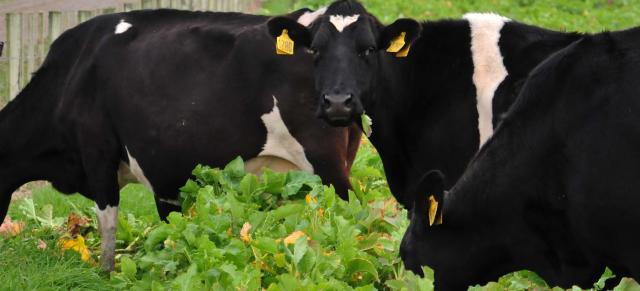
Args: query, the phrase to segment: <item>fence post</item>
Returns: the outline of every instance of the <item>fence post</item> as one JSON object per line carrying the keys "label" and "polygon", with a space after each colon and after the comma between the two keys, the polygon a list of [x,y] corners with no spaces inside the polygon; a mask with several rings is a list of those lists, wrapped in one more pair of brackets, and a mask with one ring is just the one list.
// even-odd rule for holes
{"label": "fence post", "polygon": [[46,23],[46,16],[44,12],[39,12],[38,15],[37,37],[38,41],[38,52],[37,50],[38,58],[38,64],[42,63],[46,57],[47,49],[47,44]]}
{"label": "fence post", "polygon": [[21,14],[13,13],[6,14],[7,41],[7,56],[9,60],[9,94],[8,99],[10,100],[16,97],[20,90],[20,77],[21,55],[20,51],[22,39],[21,36]]}
{"label": "fence post", "polygon": [[93,12],[91,11],[81,10],[83,11],[78,11],[78,24],[86,21],[92,18],[93,16]]}
{"label": "fence post", "polygon": [[36,32],[37,26],[36,22],[37,18],[36,17],[37,15],[33,13],[28,13],[26,18],[27,22],[27,30],[23,32],[27,35],[25,44],[27,49],[25,50],[27,63],[26,64],[25,79],[23,84],[23,88],[30,80],[32,75],[35,71],[38,64],[36,62],[36,51],[37,43]]}
{"label": "fence post", "polygon": [[171,0],[160,0],[159,7],[160,8],[172,8],[171,4]]}
{"label": "fence post", "polygon": [[157,8],[157,4],[155,0],[141,0],[140,3],[141,8],[144,9],[152,9]]}
{"label": "fence post", "polygon": [[49,19],[48,40],[48,46],[50,47],[51,44],[61,35],[62,31],[62,14],[61,12],[51,11],[53,12],[49,12]]}

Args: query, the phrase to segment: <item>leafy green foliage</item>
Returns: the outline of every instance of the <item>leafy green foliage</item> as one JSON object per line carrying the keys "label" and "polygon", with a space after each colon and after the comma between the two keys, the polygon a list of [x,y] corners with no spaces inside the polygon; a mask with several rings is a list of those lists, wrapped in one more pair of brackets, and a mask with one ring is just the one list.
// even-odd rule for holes
{"label": "leafy green foliage", "polygon": [[[368,290],[383,288],[388,280],[392,286],[405,286],[409,284],[397,253],[398,244],[406,225],[406,214],[399,210],[393,199],[377,200],[363,193],[351,193],[349,202],[339,199],[332,187],[322,185],[319,177],[301,172],[279,173],[266,171],[261,178],[245,173],[242,161],[238,158],[222,170],[199,165],[193,172],[194,176],[182,189],[183,213],[171,213],[167,223],[161,223],[146,235],[143,248],[131,257],[122,257],[119,271],[111,277],[115,287],[149,289],[155,287],[186,289],[202,288],[255,290],[261,288],[269,290],[296,290],[300,289],[323,290],[328,288]],[[242,234],[248,223],[248,230]]]}

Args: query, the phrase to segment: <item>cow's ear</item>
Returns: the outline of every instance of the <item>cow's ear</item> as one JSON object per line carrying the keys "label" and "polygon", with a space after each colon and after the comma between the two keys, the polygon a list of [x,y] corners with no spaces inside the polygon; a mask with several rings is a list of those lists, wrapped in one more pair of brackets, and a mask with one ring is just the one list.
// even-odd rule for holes
{"label": "cow's ear", "polygon": [[384,28],[380,40],[379,47],[390,53],[394,54],[398,57],[404,57],[408,56],[410,49],[413,44],[421,35],[422,27],[419,22],[412,19],[408,19],[399,19]]}
{"label": "cow's ear", "polygon": [[441,171],[437,170],[431,170],[420,178],[413,194],[414,200],[413,211],[416,219],[422,221],[424,225],[431,227],[430,226],[442,224],[443,211],[444,207],[445,177]]}
{"label": "cow's ear", "polygon": [[294,46],[309,47],[311,42],[311,34],[309,30],[304,26],[293,19],[281,16],[279,16],[270,19],[267,24],[270,35],[277,40],[281,37],[285,39],[285,36],[293,42]]}

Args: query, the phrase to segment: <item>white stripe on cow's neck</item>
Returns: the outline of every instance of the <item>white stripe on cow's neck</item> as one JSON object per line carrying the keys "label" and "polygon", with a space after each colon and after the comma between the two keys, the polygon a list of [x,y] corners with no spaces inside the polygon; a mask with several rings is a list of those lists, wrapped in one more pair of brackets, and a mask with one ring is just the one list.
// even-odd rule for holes
{"label": "white stripe on cow's neck", "polygon": [[149,181],[145,175],[138,162],[129,152],[127,147],[125,147],[129,161],[129,166],[131,173],[135,176],[138,181],[146,186],[149,190],[153,192],[153,188]]}
{"label": "white stripe on cow's neck", "polygon": [[131,24],[127,22],[123,19],[121,19],[119,24],[115,26],[115,34],[121,34],[125,32],[130,28],[132,27],[132,24]]}
{"label": "white stripe on cow's neck", "polygon": [[277,99],[273,96],[274,105],[271,112],[263,115],[261,118],[267,130],[267,135],[266,142],[261,153],[257,156],[274,156],[288,161],[297,166],[300,170],[312,173],[314,172],[313,167],[307,159],[303,147],[291,134],[283,120],[278,107]]}
{"label": "white stripe on cow's neck", "polygon": [[501,30],[505,23],[510,21],[509,19],[495,14],[486,13],[470,13],[463,17],[470,23],[471,33],[471,49],[474,67],[473,81],[476,88],[477,108],[479,117],[478,124],[480,136],[480,147],[490,138],[493,133],[493,100],[495,92],[499,86],[508,75],[499,46],[499,42],[501,35]]}
{"label": "white stripe on cow's neck", "polygon": [[350,16],[336,15],[334,15],[330,16],[330,21],[335,27],[339,32],[342,32],[345,28],[353,23],[354,23],[359,19],[359,15],[358,14]]}
{"label": "white stripe on cow's neck", "polygon": [[312,23],[319,17],[323,15],[326,11],[328,7],[324,7],[312,12],[305,12],[303,15],[298,18],[297,22],[307,27]]}

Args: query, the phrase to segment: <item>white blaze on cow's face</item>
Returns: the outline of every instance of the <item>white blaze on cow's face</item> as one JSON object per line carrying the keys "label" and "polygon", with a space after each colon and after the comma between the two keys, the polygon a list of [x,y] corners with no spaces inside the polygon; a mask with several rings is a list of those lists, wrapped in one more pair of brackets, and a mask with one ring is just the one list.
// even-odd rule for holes
{"label": "white blaze on cow's face", "polygon": [[263,149],[258,156],[269,156],[283,159],[292,163],[299,169],[310,173],[314,173],[314,168],[308,160],[303,147],[291,134],[283,120],[279,109],[277,100],[275,96],[273,96],[273,108],[271,112],[264,114],[261,118],[267,130],[267,136]]}
{"label": "white blaze on cow's face", "polygon": [[473,81],[476,88],[478,119],[478,126],[480,137],[480,147],[490,138],[493,133],[493,99],[495,92],[508,75],[503,59],[499,45],[499,41],[501,36],[501,30],[506,22],[510,21],[509,19],[495,14],[488,14],[473,13],[464,15],[464,19],[470,22],[471,34],[471,49],[474,68]]}
{"label": "white blaze on cow's face", "polygon": [[127,22],[123,19],[121,19],[119,24],[115,26],[115,34],[121,34],[125,32],[130,28],[132,27],[132,24],[131,24]]}
{"label": "white blaze on cow's face", "polygon": [[346,16],[340,15],[331,15],[330,17],[330,21],[336,29],[338,32],[342,32],[346,27],[358,21],[360,15],[355,14],[357,15]]}
{"label": "white blaze on cow's face", "polygon": [[327,9],[327,7],[324,7],[312,12],[306,12],[301,16],[298,18],[297,22],[307,27],[313,23],[318,17],[323,16]]}

